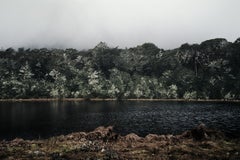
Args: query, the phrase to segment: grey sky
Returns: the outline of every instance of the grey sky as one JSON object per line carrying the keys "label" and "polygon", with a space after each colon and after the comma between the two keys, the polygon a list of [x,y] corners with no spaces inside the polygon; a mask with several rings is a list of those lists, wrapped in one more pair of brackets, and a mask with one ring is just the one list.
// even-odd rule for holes
{"label": "grey sky", "polygon": [[147,42],[152,42],[161,48],[175,48],[185,42],[194,43],[198,43],[204,40],[220,37],[226,38],[230,41],[233,41],[240,36],[240,0],[0,0],[0,46],[5,48],[10,47],[58,47],[67,48],[71,47],[79,49],[93,48],[100,41],[106,42],[111,46],[118,46],[122,48],[135,46]]}

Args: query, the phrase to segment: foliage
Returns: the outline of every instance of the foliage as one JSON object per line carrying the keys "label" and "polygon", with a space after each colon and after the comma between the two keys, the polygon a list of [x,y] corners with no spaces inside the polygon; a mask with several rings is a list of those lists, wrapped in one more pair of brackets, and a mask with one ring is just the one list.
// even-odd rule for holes
{"label": "foliage", "polygon": [[184,44],[179,48],[171,50],[164,50],[151,43],[145,43],[136,47],[121,49],[108,47],[106,43],[101,42],[95,48],[87,50],[80,51],[73,49],[29,49],[19,48],[17,51],[12,48],[0,51],[0,98],[59,98],[69,97],[76,98],[115,98],[119,99],[130,98],[176,98],[195,99],[199,98],[208,99],[240,99],[240,40],[238,39],[232,43],[224,39],[213,39],[197,44]]}

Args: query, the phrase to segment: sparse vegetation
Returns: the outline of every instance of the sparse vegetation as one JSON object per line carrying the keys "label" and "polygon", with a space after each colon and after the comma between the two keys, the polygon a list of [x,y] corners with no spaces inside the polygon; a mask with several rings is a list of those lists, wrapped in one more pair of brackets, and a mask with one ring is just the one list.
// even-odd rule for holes
{"label": "sparse vegetation", "polygon": [[180,160],[191,159],[199,160],[206,159],[204,160],[221,159],[240,159],[240,147],[239,140],[228,140],[224,138],[224,135],[217,131],[209,129],[202,125],[201,125],[192,130],[187,131],[180,135],[162,135],[150,134],[145,137],[140,137],[133,133],[129,134],[125,136],[121,136],[113,132],[113,127],[100,127],[89,133],[83,132],[78,132],[67,135],[63,135],[42,140],[31,140],[15,139],[11,141],[0,141],[0,158],[3,159],[25,159],[23,160],[32,159],[60,159],[64,160],[79,159],[124,159],[155,159],[168,160],[176,159]]}

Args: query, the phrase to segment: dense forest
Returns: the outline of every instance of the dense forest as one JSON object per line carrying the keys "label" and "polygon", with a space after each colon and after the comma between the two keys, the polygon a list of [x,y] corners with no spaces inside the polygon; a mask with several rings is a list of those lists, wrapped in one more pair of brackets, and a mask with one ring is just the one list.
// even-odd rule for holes
{"label": "dense forest", "polygon": [[119,49],[118,47],[112,48],[107,46],[107,44],[102,42],[92,49],[79,51],[75,49],[49,49],[45,48],[39,49],[28,49],[20,48],[16,50],[12,48],[0,51],[0,99],[21,98],[115,98],[119,99],[132,98],[158,98],[211,99],[240,99],[240,38],[233,42],[229,42],[224,39],[219,38],[205,41],[200,44],[184,44],[178,48],[171,50],[164,50],[151,43],[147,43],[131,48]]}

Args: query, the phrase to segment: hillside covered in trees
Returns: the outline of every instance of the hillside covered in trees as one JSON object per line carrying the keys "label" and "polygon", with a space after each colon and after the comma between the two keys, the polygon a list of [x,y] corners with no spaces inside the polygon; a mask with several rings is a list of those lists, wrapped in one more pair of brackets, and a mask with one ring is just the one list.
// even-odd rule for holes
{"label": "hillside covered in trees", "polygon": [[219,38],[205,41],[200,44],[184,44],[180,47],[172,50],[164,50],[151,43],[146,43],[133,48],[122,49],[109,47],[104,43],[100,43],[93,49],[79,51],[75,49],[29,49],[19,48],[17,51],[11,48],[0,51],[0,99],[23,98],[116,98],[120,99],[131,98],[176,98],[193,99],[197,98],[204,99],[240,99],[240,38],[233,42],[228,42],[227,40]]}

